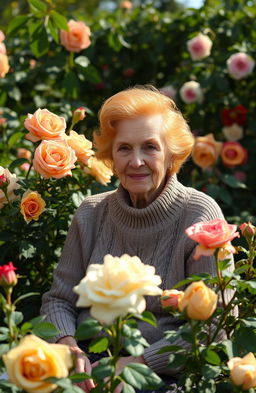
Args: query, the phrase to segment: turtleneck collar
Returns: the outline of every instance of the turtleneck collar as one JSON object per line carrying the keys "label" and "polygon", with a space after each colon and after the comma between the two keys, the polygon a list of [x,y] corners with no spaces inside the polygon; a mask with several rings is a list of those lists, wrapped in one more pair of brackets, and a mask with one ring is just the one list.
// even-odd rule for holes
{"label": "turtleneck collar", "polygon": [[109,200],[109,204],[111,219],[120,229],[129,230],[139,230],[137,231],[146,230],[152,232],[162,229],[166,226],[170,226],[174,223],[181,213],[182,208],[184,205],[185,188],[177,179],[175,175],[169,177],[165,187],[160,195],[150,204],[146,207],[140,209],[130,206],[130,200],[129,195],[125,189],[120,185],[117,191],[113,193],[111,198]]}

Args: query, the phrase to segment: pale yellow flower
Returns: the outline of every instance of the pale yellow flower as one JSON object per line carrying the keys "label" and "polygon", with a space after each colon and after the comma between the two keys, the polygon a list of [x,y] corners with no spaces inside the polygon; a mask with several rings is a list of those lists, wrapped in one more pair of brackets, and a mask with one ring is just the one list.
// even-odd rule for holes
{"label": "pale yellow flower", "polygon": [[256,360],[253,353],[249,353],[242,358],[238,357],[235,357],[229,360],[228,364],[231,374],[231,378],[233,383],[238,386],[241,386],[243,390],[247,390],[251,388],[256,388]]}
{"label": "pale yellow flower", "polygon": [[66,135],[65,139],[70,147],[75,151],[77,158],[77,160],[87,166],[88,166],[90,157],[93,155],[92,144],[92,142],[87,139],[86,139],[84,135],[78,134],[75,131],[71,130],[70,135]]}
{"label": "pale yellow flower", "polygon": [[92,156],[90,159],[89,163],[89,167],[85,167],[84,169],[85,173],[89,174],[95,178],[101,184],[106,186],[111,180],[111,176],[113,176],[113,174],[112,170],[105,165],[102,161],[97,159],[96,157]]}

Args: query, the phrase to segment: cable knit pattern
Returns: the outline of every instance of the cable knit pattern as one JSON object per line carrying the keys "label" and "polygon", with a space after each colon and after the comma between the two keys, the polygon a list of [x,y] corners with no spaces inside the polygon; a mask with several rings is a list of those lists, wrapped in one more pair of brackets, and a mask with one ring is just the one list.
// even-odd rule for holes
{"label": "cable knit pattern", "polygon": [[[75,214],[68,234],[60,260],[54,274],[54,279],[51,290],[43,295],[41,313],[60,329],[61,333],[56,339],[68,335],[73,335],[78,324],[82,322],[89,314],[89,309],[76,309],[75,305],[77,297],[72,290],[85,275],[89,263],[102,263],[105,255],[120,256],[125,253],[139,256],[143,263],[155,266],[157,274],[162,277],[162,289],[169,289],[177,282],[192,274],[207,272],[215,276],[215,265],[213,257],[202,257],[197,261],[193,261],[193,253],[196,243],[187,237],[185,229],[197,222],[210,220],[216,218],[223,218],[223,214],[214,200],[205,194],[192,188],[186,187],[179,183],[176,176],[171,176],[168,181],[165,188],[158,198],[145,208],[138,209],[131,206],[128,193],[120,186],[117,190],[87,197]],[[157,354],[160,348],[170,344],[163,338],[163,331],[176,329],[181,322],[170,316],[160,306],[159,297],[153,297],[147,296],[147,310],[153,312],[157,318],[158,324],[157,328],[139,321],[139,326],[143,335],[150,344],[150,348],[146,348],[144,357],[148,365],[156,372],[160,374],[172,374],[173,370],[167,368],[169,353]]]}

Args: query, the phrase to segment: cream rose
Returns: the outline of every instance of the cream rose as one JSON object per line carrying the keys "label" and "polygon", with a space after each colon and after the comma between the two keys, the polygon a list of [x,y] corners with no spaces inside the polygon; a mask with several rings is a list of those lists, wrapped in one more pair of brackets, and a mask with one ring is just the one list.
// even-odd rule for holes
{"label": "cream rose", "polygon": [[216,141],[213,134],[207,134],[207,135],[200,137],[196,137],[194,147],[192,153],[192,159],[196,165],[197,165],[202,168],[206,168],[214,165],[216,162],[219,156],[221,151],[222,143]]}
{"label": "cream rose", "polygon": [[73,52],[80,52],[81,50],[86,48],[90,46],[91,42],[89,36],[90,38],[91,33],[90,29],[84,22],[80,21],[69,20],[68,25],[68,31],[61,30],[60,35],[61,44],[65,47],[66,50]]}
{"label": "cream rose", "polygon": [[4,53],[0,53],[0,77],[2,78],[6,77],[4,76],[8,73],[10,66],[9,68],[9,63],[7,55]]}
{"label": "cream rose", "polygon": [[74,162],[76,162],[77,158],[73,149],[68,145],[66,141],[51,141],[44,140],[40,144],[35,151],[33,162],[33,166],[35,170],[45,178],[61,178],[68,175],[71,175],[71,169],[75,168]]}
{"label": "cream rose", "polygon": [[102,161],[97,159],[96,157],[92,156],[89,161],[89,167],[85,167],[83,171],[87,174],[89,174],[92,176],[101,184],[107,186],[107,182],[108,184],[111,180],[111,177],[113,174],[112,170],[105,165]]}
{"label": "cream rose", "polygon": [[201,103],[203,99],[203,93],[199,83],[195,81],[189,81],[185,83],[181,86],[180,93],[181,98],[184,102],[188,104],[193,103],[197,103],[195,102]]}
{"label": "cream rose", "polygon": [[85,137],[86,136],[77,134],[75,131],[71,130],[69,136],[68,134],[65,138],[69,146],[75,151],[77,158],[77,160],[87,166],[89,165],[89,160],[90,158],[93,154],[94,153],[92,149],[92,142],[85,138]]}
{"label": "cream rose", "polygon": [[246,77],[250,74],[251,74],[253,70],[255,65],[255,61],[248,55],[247,54],[242,52],[238,52],[238,53],[232,55],[227,61],[228,72],[233,78],[238,80]]}
{"label": "cream rose", "polygon": [[40,109],[39,107],[33,115],[29,113],[25,120],[24,125],[29,132],[25,137],[32,142],[36,142],[43,139],[46,140],[53,140],[60,139],[64,137],[66,126],[66,122],[64,117],[60,117],[46,109]]}
{"label": "cream rose", "polygon": [[162,291],[158,286],[161,284],[161,277],[155,274],[155,268],[151,266],[143,264],[138,257],[125,254],[119,258],[108,255],[104,256],[104,264],[92,264],[88,267],[86,275],[74,289],[79,296],[77,303],[77,307],[91,307],[91,315],[102,323],[111,324],[118,316],[124,316],[128,313],[141,313],[145,310],[146,306],[144,295],[161,295]]}
{"label": "cream rose", "polygon": [[39,216],[41,215],[45,208],[45,202],[42,198],[40,194],[36,191],[27,190],[23,195],[21,200],[20,207],[21,214],[22,214],[26,222],[30,222],[32,220],[38,220]]}
{"label": "cream rose", "polygon": [[222,130],[226,140],[229,141],[236,141],[240,140],[243,136],[243,128],[238,125],[235,122],[233,125],[224,127]]}
{"label": "cream rose", "polygon": [[[13,192],[21,187],[20,186],[17,182],[19,180],[16,178],[16,174],[14,174],[10,173],[8,169],[1,166],[0,167],[0,178],[2,179],[1,183],[0,192],[0,209],[3,208],[4,204],[15,201],[16,200],[20,197]],[[6,189],[8,199],[7,199],[5,194],[3,191],[4,186],[5,188],[5,183],[9,185],[7,185],[7,191]]]}
{"label": "cream rose", "polygon": [[229,360],[228,364],[231,374],[231,379],[234,384],[238,386],[241,386],[243,390],[247,390],[251,388],[256,388],[256,360],[253,353],[249,353],[242,358],[236,357]]}
{"label": "cream rose", "polygon": [[211,317],[215,310],[217,306],[217,296],[214,291],[209,288],[205,285],[203,281],[194,282],[188,286],[184,293],[184,296],[181,297],[178,304],[179,309],[181,312],[185,310],[187,315],[190,319],[199,320],[206,320]]}
{"label": "cream rose", "polygon": [[211,51],[212,46],[212,42],[208,36],[201,33],[198,34],[198,35],[188,41],[187,42],[187,47],[192,59],[195,60],[200,60],[205,58],[209,56]]}
{"label": "cream rose", "polygon": [[3,355],[3,360],[6,367],[9,378],[11,382],[28,393],[48,393],[53,391],[57,386],[44,380],[50,377],[64,378],[68,376],[68,369],[72,367],[72,361],[71,354],[67,346],[59,344],[49,344],[34,335],[28,335],[21,340],[18,346],[12,349],[7,353]]}

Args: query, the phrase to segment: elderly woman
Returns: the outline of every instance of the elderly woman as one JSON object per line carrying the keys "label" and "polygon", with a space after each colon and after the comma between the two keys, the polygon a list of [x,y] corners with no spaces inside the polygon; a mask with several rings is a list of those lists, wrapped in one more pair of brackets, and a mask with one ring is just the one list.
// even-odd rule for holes
{"label": "elderly woman", "polygon": [[[77,309],[75,305],[77,298],[72,288],[85,276],[89,263],[102,263],[105,254],[120,256],[123,254],[136,255],[146,264],[154,266],[158,275],[162,276],[162,289],[169,289],[176,283],[190,275],[205,272],[215,275],[215,266],[212,257],[202,257],[195,263],[193,253],[196,245],[185,233],[185,229],[197,222],[223,217],[221,210],[213,199],[201,192],[183,185],[178,181],[176,176],[185,160],[189,157],[194,143],[194,138],[186,122],[172,100],[162,94],[154,87],[135,87],[118,93],[106,100],[99,113],[100,133],[94,135],[96,150],[96,156],[112,168],[120,183],[117,190],[87,197],[78,209],[71,225],[59,264],[54,274],[54,280],[51,290],[43,296],[42,313],[62,331],[56,340],[69,345],[78,356],[78,371],[90,370],[90,364],[88,359],[79,355],[81,350],[73,336],[77,325],[90,315],[88,309]],[[174,372],[168,368],[168,353],[157,353],[161,348],[169,344],[162,335],[164,331],[177,328],[179,322],[161,309],[158,297],[148,297],[147,302],[147,310],[153,312],[159,322],[157,330],[149,324],[139,323],[142,334],[150,344],[143,356],[136,358],[129,356],[121,358],[120,369],[132,361],[144,363],[161,376],[170,375]],[[93,385],[90,380],[81,385],[87,392]]]}

